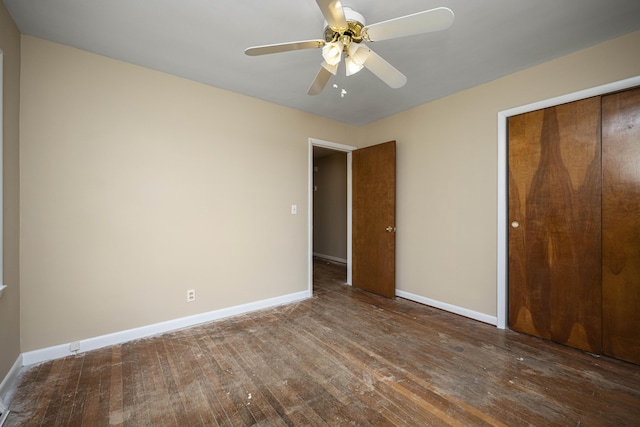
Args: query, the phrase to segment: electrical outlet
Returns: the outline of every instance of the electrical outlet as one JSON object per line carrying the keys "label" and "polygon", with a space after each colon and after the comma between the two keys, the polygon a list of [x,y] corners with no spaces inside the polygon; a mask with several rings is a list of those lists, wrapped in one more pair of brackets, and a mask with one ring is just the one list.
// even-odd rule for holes
{"label": "electrical outlet", "polygon": [[195,291],[195,289],[189,289],[191,290],[187,290],[187,302],[194,302],[196,298]]}
{"label": "electrical outlet", "polygon": [[75,342],[71,342],[69,346],[69,351],[74,353],[79,351],[80,347],[80,345],[79,341],[73,341]]}

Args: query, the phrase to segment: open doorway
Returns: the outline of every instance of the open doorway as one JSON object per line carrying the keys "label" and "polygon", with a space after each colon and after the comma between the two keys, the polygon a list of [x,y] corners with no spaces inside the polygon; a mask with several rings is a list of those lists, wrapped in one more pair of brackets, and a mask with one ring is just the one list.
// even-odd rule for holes
{"label": "open doorway", "polygon": [[309,138],[309,291],[313,294],[314,263],[331,263],[344,265],[346,269],[345,282],[351,285],[351,152],[356,148],[349,146]]}
{"label": "open doorway", "polygon": [[331,279],[346,284],[347,243],[347,153],[316,146],[313,149],[313,184],[312,188],[313,202],[313,245],[312,249],[313,257],[313,292],[317,293],[324,282]]}

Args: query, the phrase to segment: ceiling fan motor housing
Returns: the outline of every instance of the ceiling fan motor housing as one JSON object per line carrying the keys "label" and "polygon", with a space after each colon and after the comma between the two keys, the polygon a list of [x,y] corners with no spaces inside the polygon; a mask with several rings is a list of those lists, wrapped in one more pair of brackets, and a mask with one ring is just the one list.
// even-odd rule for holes
{"label": "ceiling fan motor housing", "polygon": [[340,28],[331,28],[325,20],[325,28],[324,33],[325,41],[328,43],[340,40],[344,42],[346,37],[349,42],[344,44],[347,45],[351,42],[361,43],[363,39],[362,31],[366,23],[364,17],[359,13],[348,7],[343,7],[345,16],[348,26],[346,29]]}

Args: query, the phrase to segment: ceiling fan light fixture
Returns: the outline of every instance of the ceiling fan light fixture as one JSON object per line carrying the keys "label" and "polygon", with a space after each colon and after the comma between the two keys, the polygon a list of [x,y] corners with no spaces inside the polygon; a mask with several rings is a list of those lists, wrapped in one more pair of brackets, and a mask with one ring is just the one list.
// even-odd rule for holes
{"label": "ceiling fan light fixture", "polygon": [[365,62],[369,56],[371,50],[364,46],[353,43],[348,46],[348,54],[345,59],[346,71],[346,75],[349,76],[354,74],[360,71],[364,66]]}
{"label": "ceiling fan light fixture", "polygon": [[346,76],[350,76],[360,71],[364,66],[360,64],[355,61],[349,56],[347,56],[345,60],[346,70]]}
{"label": "ceiling fan light fixture", "polygon": [[336,74],[344,52],[346,75],[351,76],[365,67],[391,88],[401,88],[407,83],[407,77],[381,57],[362,43],[393,39],[447,29],[453,23],[454,15],[450,8],[440,7],[367,25],[363,16],[349,7],[343,6],[341,0],[315,0],[325,20],[325,25],[322,39],[308,40],[251,47],[245,50],[245,55],[254,56],[305,49],[321,48],[324,61],[308,91],[308,95],[316,95],[322,92],[332,75]]}
{"label": "ceiling fan light fixture", "polygon": [[343,44],[338,41],[326,43],[322,50],[322,55],[327,64],[332,65],[336,65],[340,62],[344,48]]}

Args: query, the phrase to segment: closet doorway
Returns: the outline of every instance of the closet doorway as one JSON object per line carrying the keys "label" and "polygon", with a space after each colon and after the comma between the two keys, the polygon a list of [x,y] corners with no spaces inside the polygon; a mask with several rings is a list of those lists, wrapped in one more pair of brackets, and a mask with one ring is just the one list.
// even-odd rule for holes
{"label": "closet doorway", "polygon": [[640,90],[636,89],[593,97],[514,116],[508,119],[508,160],[509,328],[595,353],[601,353],[640,364],[640,331],[634,326],[640,323],[640,174]]}

